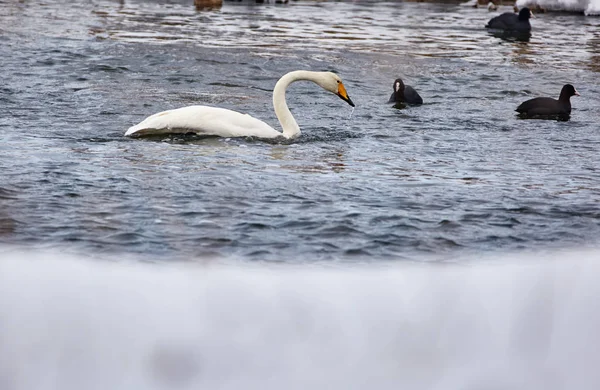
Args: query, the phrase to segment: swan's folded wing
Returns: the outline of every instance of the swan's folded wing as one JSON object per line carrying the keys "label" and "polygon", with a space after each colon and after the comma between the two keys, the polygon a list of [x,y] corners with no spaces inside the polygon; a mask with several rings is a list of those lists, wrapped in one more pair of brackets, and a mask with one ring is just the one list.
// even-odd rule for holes
{"label": "swan's folded wing", "polygon": [[224,137],[252,136],[268,138],[273,138],[281,134],[265,123],[249,115],[221,108],[206,106],[189,106],[181,108],[162,112],[152,115],[136,125],[129,128],[124,136],[136,136],[193,133],[201,135],[214,135]]}

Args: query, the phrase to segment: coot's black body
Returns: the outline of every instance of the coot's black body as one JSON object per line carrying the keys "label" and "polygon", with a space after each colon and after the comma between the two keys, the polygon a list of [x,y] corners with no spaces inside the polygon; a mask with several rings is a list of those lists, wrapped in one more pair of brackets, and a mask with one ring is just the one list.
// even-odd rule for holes
{"label": "coot's black body", "polygon": [[547,118],[562,117],[566,118],[570,115],[571,109],[570,97],[579,94],[571,84],[565,84],[562,89],[558,100],[547,97],[540,97],[528,100],[519,105],[516,110],[518,112],[523,116],[528,117],[534,117]]}
{"label": "coot's black body", "polygon": [[423,100],[414,88],[408,85],[405,85],[401,79],[396,79],[393,86],[394,90],[388,102],[389,103],[398,103],[419,104],[423,104]]}
{"label": "coot's black body", "polygon": [[490,20],[486,26],[486,28],[508,31],[521,32],[527,32],[531,31],[531,26],[529,20],[532,15],[531,11],[527,7],[523,7],[520,11],[518,15],[511,12],[507,12],[495,17]]}

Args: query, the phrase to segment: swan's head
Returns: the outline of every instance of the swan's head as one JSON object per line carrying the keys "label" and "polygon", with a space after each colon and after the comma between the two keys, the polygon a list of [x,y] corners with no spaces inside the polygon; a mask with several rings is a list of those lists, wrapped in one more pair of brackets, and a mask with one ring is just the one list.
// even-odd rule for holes
{"label": "swan's head", "polygon": [[354,107],[355,105],[349,97],[346,90],[344,85],[340,77],[334,73],[330,72],[323,72],[317,83],[319,85],[326,90],[335,94],[345,101],[351,106]]}

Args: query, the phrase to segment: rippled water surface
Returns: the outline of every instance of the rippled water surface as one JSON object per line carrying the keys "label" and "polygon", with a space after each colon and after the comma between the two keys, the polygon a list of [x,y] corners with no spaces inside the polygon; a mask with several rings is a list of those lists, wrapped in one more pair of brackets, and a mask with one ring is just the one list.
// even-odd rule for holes
{"label": "rippled water surface", "polygon": [[[578,245],[597,246],[600,229],[600,168],[598,161],[600,106],[600,19],[576,14],[537,14],[529,41],[506,40],[489,34],[482,26],[497,13],[453,4],[390,2],[294,2],[286,5],[227,2],[219,9],[198,10],[188,1],[0,2],[0,100],[3,112],[0,118],[0,241],[19,245],[68,248],[95,253],[140,253],[153,257],[186,258],[204,255],[275,261],[313,261],[339,259],[452,258],[464,252],[531,250]],[[288,92],[288,102],[304,133],[292,143],[268,143],[253,139],[175,138],[134,140],[122,137],[126,129],[154,112],[191,104],[216,105],[245,112],[277,126],[271,104],[271,91],[279,76],[294,69],[333,70],[342,77],[356,109],[309,83],[295,83]],[[573,112],[569,122],[517,119],[513,108],[533,96],[557,96],[564,83],[573,83],[582,96],[572,98]],[[399,110],[386,105],[394,79],[400,76],[422,94],[426,104]]]}

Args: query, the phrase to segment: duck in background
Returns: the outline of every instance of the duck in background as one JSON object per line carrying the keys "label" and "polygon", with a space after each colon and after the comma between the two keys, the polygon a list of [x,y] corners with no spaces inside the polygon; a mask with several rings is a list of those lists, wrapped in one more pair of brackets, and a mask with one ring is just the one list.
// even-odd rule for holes
{"label": "duck in background", "polygon": [[531,25],[529,20],[533,15],[529,8],[525,7],[519,11],[518,15],[511,12],[506,12],[491,19],[485,27],[491,29],[519,32],[531,32]]}
{"label": "duck in background", "polygon": [[562,89],[558,100],[547,97],[539,97],[528,100],[520,104],[516,109],[520,116],[524,118],[553,119],[559,119],[568,120],[571,112],[570,96],[580,96],[579,92],[570,84],[565,84]]}
{"label": "duck in background", "polygon": [[409,104],[418,105],[423,104],[423,100],[414,88],[408,85],[405,85],[401,78],[397,78],[394,82],[393,87],[394,91],[389,99],[388,103],[393,103],[400,104],[405,103]]}

